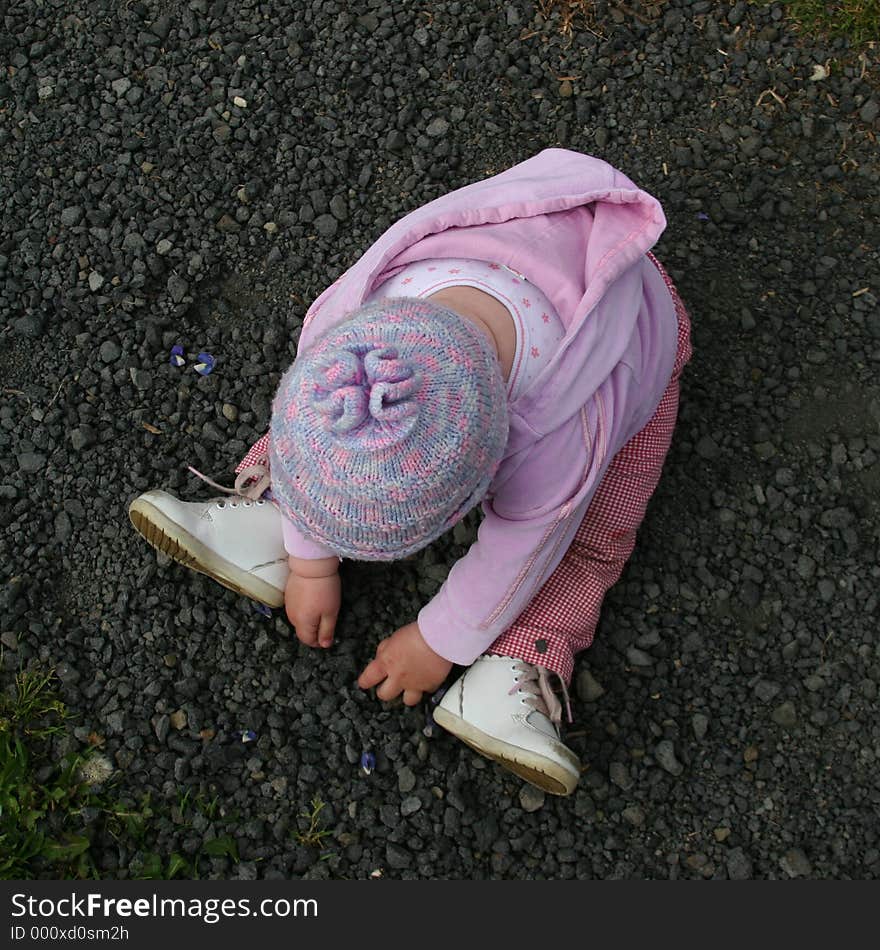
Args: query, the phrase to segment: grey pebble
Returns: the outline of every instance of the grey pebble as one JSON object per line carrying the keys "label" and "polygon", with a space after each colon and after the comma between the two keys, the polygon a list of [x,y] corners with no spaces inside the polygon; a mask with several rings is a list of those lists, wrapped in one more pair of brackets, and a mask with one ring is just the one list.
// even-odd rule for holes
{"label": "grey pebble", "polygon": [[725,862],[728,876],[731,880],[747,880],[752,878],[753,874],[753,863],[751,859],[741,847],[731,849],[727,854]]}
{"label": "grey pebble", "polygon": [[780,858],[779,863],[780,868],[791,878],[802,877],[808,877],[812,872],[812,865],[802,850],[798,849],[790,849]]}
{"label": "grey pebble", "polygon": [[412,862],[412,856],[410,852],[403,847],[393,842],[389,842],[386,847],[386,859],[389,866],[395,869],[404,869],[409,867]]}
{"label": "grey pebble", "polygon": [[422,806],[422,802],[418,796],[409,796],[403,800],[400,807],[401,815],[407,817],[419,811]]}
{"label": "grey pebble", "polygon": [[521,788],[519,794],[519,801],[523,810],[530,813],[538,810],[542,808],[545,802],[545,795],[544,791],[529,784],[524,784]]}
{"label": "grey pebble", "polygon": [[685,769],[677,759],[672,740],[664,739],[659,742],[655,748],[654,755],[658,763],[665,771],[674,776],[680,776]]}
{"label": "grey pebble", "polygon": [[771,715],[773,721],[784,728],[792,728],[797,725],[798,719],[794,703],[790,701],[786,701],[774,709]]}
{"label": "grey pebble", "polygon": [[26,474],[32,474],[43,468],[47,461],[46,456],[35,452],[25,452],[18,455],[18,459],[19,469]]}
{"label": "grey pebble", "polygon": [[588,669],[583,669],[577,674],[576,681],[576,692],[579,698],[585,702],[595,702],[605,693],[605,689],[601,685],[593,676]]}
{"label": "grey pebble", "polygon": [[322,214],[315,219],[314,226],[318,233],[323,237],[330,238],[334,236],[338,229],[338,219],[331,214]]}
{"label": "grey pebble", "polygon": [[117,343],[113,340],[108,339],[103,342],[99,348],[99,355],[101,359],[105,364],[109,364],[119,359],[121,355],[121,349]]}
{"label": "grey pebble", "polygon": [[645,821],[645,812],[640,806],[634,805],[624,809],[621,816],[631,825],[635,827],[641,827]]}
{"label": "grey pebble", "polygon": [[398,783],[398,789],[402,794],[406,794],[412,791],[416,785],[416,777],[412,770],[407,766],[403,766],[397,771]]}
{"label": "grey pebble", "polygon": [[702,713],[695,713],[692,717],[691,723],[694,734],[697,740],[702,740],[707,734],[709,723],[709,717]]}

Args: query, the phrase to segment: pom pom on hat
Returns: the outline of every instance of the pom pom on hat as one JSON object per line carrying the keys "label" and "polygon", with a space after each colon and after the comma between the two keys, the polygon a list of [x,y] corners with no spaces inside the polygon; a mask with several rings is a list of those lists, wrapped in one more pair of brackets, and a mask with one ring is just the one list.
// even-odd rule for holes
{"label": "pom pom on hat", "polygon": [[274,400],[270,432],[270,464],[273,495],[283,512],[305,536],[324,544],[343,557],[366,560],[395,560],[416,552],[444,533],[483,498],[502,458],[508,435],[506,387],[492,343],[479,328],[453,311],[425,299],[403,297],[363,307],[300,354],[282,379]]}

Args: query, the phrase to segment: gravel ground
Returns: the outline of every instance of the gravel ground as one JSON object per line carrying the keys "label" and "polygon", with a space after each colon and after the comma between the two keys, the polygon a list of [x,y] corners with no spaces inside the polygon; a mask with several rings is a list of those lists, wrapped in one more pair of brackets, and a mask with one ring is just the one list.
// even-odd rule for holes
{"label": "gravel ground", "polygon": [[[628,13],[599,0],[595,24],[566,36],[530,2],[333,2],[30,0],[2,7],[0,291],[0,625],[5,673],[36,661],[55,665],[77,723],[70,747],[97,733],[121,794],[151,793],[156,813],[142,845],[97,835],[94,852],[106,877],[136,875],[147,851],[199,855],[203,877],[490,878],[876,878],[880,872],[878,565],[880,474],[880,316],[877,305],[878,112],[876,49],[861,59],[843,42],[801,38],[783,21],[781,5],[669,0],[656,18],[634,0]],[[346,564],[339,644],[329,655],[299,648],[282,616],[264,617],[248,602],[160,558],[134,536],[125,518],[128,501],[151,486],[205,498],[187,463],[221,478],[266,426],[273,389],[292,355],[306,305],[403,212],[556,144],[603,156],[664,202],[670,225],[658,249],[693,312],[695,357],[686,375],[678,436],[631,565],[608,599],[596,646],[580,659],[570,743],[588,766],[572,798],[545,798],[445,735],[425,736],[425,709],[385,708],[353,684],[379,637],[410,620],[467,545],[473,519],[403,566]],[[320,848],[296,839],[315,797],[322,799]],[[184,818],[173,806],[187,790],[217,804]],[[206,839],[233,835],[238,857],[203,854]],[[214,373],[202,378],[191,368],[201,350],[216,357]],[[173,344],[188,354],[184,369],[168,365]],[[370,776],[358,766],[364,749],[378,758]]]}

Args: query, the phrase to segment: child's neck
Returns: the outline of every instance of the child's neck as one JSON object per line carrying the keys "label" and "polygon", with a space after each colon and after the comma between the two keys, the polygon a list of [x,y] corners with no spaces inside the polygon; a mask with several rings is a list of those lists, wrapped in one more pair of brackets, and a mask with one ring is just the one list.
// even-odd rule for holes
{"label": "child's neck", "polygon": [[508,309],[492,296],[476,288],[465,286],[457,286],[442,290],[431,295],[428,299],[447,307],[478,326],[487,336],[494,345],[505,380],[509,379],[516,348],[516,335],[514,323]]}

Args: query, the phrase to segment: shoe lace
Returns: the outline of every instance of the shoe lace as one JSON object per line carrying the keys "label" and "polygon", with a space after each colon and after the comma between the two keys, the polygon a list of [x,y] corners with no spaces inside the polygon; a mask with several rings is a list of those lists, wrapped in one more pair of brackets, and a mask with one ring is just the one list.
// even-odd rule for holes
{"label": "shoe lace", "polygon": [[527,693],[526,703],[549,718],[554,724],[560,725],[562,717],[562,706],[550,682],[550,675],[556,676],[559,682],[565,703],[568,724],[573,722],[567,686],[561,676],[545,668],[522,661],[515,661],[514,669],[520,676],[509,691],[510,696],[518,690]]}
{"label": "shoe lace", "polygon": [[255,464],[242,469],[237,476],[233,487],[224,486],[216,482],[193,467],[188,465],[188,470],[214,488],[225,493],[237,495],[253,501],[258,501],[269,488],[271,483],[268,469],[264,465]]}

